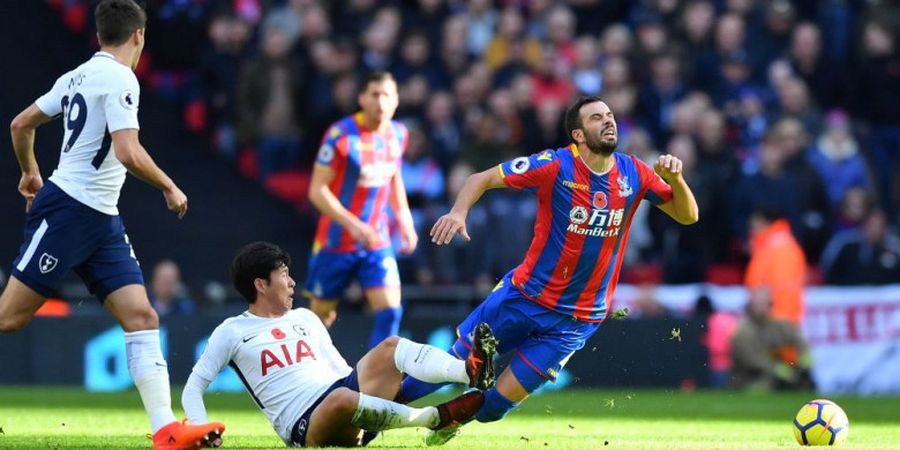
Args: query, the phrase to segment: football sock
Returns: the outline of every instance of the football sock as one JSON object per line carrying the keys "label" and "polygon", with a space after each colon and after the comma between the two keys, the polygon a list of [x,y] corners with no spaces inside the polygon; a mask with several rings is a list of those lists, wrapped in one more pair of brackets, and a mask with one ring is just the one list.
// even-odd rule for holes
{"label": "football sock", "polygon": [[397,401],[407,403],[415,401],[432,393],[449,384],[449,382],[437,383],[429,383],[415,378],[411,376],[406,376],[401,383],[400,391],[397,398]]}
{"label": "football sock", "polygon": [[466,372],[465,362],[456,358],[434,346],[417,343],[401,337],[396,347],[394,354],[395,365],[399,371],[424,382],[433,383],[450,381],[465,384],[469,384],[469,378]]}
{"label": "football sock", "polygon": [[484,403],[475,418],[480,422],[491,422],[500,420],[511,410],[518,406],[521,403],[515,403],[507,399],[494,387],[484,392]]}
{"label": "football sock", "polygon": [[[411,402],[426,396],[440,389],[450,383],[430,383],[418,379],[412,376],[408,376],[403,379],[398,397],[398,401]],[[452,356],[463,361],[468,357],[469,351],[464,342],[459,338],[448,352]]]}
{"label": "football sock", "polygon": [[176,420],[171,408],[170,388],[166,362],[162,356],[159,338],[159,329],[155,330],[145,330],[125,333],[126,356],[130,374],[139,392],[146,412],[150,420],[152,430],[154,433],[166,425]]}
{"label": "football sock", "polygon": [[439,413],[436,407],[414,408],[387,400],[359,393],[359,397],[357,409],[351,420],[351,424],[368,431],[380,431],[397,428],[418,427],[432,427],[437,425],[439,421]]}
{"label": "football sock", "polygon": [[373,348],[383,341],[387,337],[399,334],[399,327],[403,311],[402,305],[395,308],[386,308],[374,312],[374,322],[369,344],[369,349]]}

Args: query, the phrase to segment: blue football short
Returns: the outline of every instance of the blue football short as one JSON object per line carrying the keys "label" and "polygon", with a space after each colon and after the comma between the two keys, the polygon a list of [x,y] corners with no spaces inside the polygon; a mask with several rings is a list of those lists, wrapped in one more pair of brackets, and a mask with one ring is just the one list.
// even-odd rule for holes
{"label": "blue football short", "polygon": [[336,381],[330,386],[326,390],[319,398],[317,398],[309,408],[301,414],[300,418],[296,421],[292,428],[291,435],[291,442],[293,446],[305,447],[306,443],[306,435],[309,428],[311,417],[314,411],[325,399],[331,392],[341,387],[345,387],[356,392],[360,392],[358,377],[358,373],[354,367],[352,372],[346,377]]}
{"label": "blue football short", "polygon": [[54,296],[64,276],[72,268],[86,284],[90,292],[103,302],[111,292],[128,285],[144,283],[143,276],[128,239],[121,217],[104,214],[70,197],[56,185],[48,181],[38,193],[27,216],[23,243],[13,263],[12,274],[20,281],[45,297]]}
{"label": "blue football short", "polygon": [[339,299],[354,276],[365,290],[384,287],[400,287],[400,281],[398,268],[395,256],[392,248],[388,247],[377,250],[367,250],[341,253],[324,250],[312,254],[309,263],[309,272],[304,288],[308,293],[319,299]]}
{"label": "blue football short", "polygon": [[490,326],[499,343],[498,352],[502,355],[512,351],[510,366],[515,376],[528,392],[532,392],[549,380],[555,382],[559,372],[577,350],[581,349],[601,324],[578,321],[573,317],[546,308],[524,297],[512,283],[510,271],[494,290],[457,328],[459,338],[452,350],[460,359],[466,359],[471,348],[475,327],[483,321]]}

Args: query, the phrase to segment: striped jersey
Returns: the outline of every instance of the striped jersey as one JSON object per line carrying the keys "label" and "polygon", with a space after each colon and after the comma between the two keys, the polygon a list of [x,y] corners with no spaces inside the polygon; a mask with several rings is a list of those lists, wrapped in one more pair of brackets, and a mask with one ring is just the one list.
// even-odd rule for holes
{"label": "striped jersey", "polygon": [[[408,132],[405,126],[393,120],[384,132],[366,129],[361,112],[338,121],[329,128],[322,140],[317,159],[317,163],[331,168],[336,174],[328,188],[351,213],[377,230],[381,239],[370,250],[388,247],[390,243],[386,213],[393,177],[401,170],[402,159],[408,140]],[[323,214],[319,221],[313,251],[326,250],[337,252],[351,252],[365,249],[344,228]]]}
{"label": "striped jersey", "polygon": [[511,281],[523,295],[543,306],[583,321],[595,322],[603,320],[608,314],[625,250],[631,219],[641,200],[646,198],[653,204],[663,203],[672,198],[672,189],[647,165],[635,157],[617,152],[613,153],[614,164],[606,174],[598,174],[592,171],[580,157],[576,145],[546,151],[527,157],[517,158],[499,165],[499,170],[506,185],[512,188],[523,189],[536,193],[538,205],[534,236],[524,261],[513,271]]}

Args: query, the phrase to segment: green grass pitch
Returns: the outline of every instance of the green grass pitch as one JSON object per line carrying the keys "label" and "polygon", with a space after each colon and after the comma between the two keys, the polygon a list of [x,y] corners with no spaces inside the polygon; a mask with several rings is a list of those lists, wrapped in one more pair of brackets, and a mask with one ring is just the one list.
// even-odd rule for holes
{"label": "green grass pitch", "polygon": [[[811,393],[749,394],[701,391],[692,393],[640,390],[570,390],[542,394],[529,399],[501,422],[490,424],[469,424],[459,437],[447,444],[446,449],[724,449],[799,448],[792,437],[791,424],[794,415],[803,403],[817,397]],[[149,449],[148,424],[135,391],[118,394],[90,394],[71,388],[2,387],[0,394],[0,449]],[[900,449],[900,397],[835,397],[835,401],[844,408],[850,419],[850,433],[844,449]],[[264,417],[245,394],[207,394],[206,401],[211,418],[226,422],[225,449],[259,449],[284,448]],[[369,448],[424,448],[424,430],[392,430],[374,441]]]}

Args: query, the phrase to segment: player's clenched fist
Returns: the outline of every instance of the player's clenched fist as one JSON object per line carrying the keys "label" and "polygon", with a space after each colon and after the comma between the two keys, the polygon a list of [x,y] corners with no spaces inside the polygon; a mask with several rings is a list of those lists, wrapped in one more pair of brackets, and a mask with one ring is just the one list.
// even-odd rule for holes
{"label": "player's clenched fist", "polygon": [[40,173],[29,173],[23,172],[20,181],[18,189],[21,195],[25,198],[26,202],[25,212],[28,213],[31,207],[32,203],[38,192],[43,186],[43,181]]}
{"label": "player's clenched fist", "polygon": [[406,224],[401,226],[400,230],[401,244],[400,252],[405,255],[412,254],[415,250],[419,239],[413,224]]}
{"label": "player's clenched fist", "polygon": [[661,155],[654,164],[654,170],[665,181],[670,183],[677,180],[682,174],[683,165],[681,160],[674,156],[666,154],[667,155]]}
{"label": "player's clenched fist", "polygon": [[354,240],[362,244],[365,249],[370,249],[379,241],[379,235],[375,228],[368,224],[357,219],[352,222],[347,231],[348,231]]}
{"label": "player's clenched fist", "polygon": [[451,212],[439,218],[433,227],[430,233],[433,243],[440,245],[449,244],[455,234],[459,233],[468,243],[471,239],[467,233],[465,222],[465,216],[455,213]]}
{"label": "player's clenched fist", "polygon": [[177,214],[179,219],[183,218],[187,211],[188,205],[188,201],[186,195],[177,187],[173,187],[164,191],[164,195],[168,209]]}

